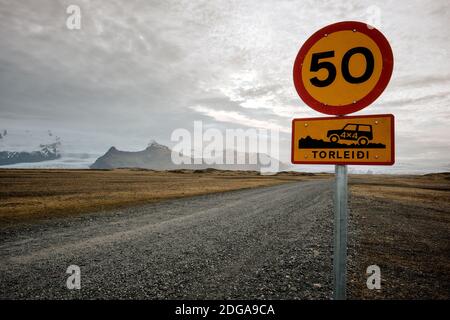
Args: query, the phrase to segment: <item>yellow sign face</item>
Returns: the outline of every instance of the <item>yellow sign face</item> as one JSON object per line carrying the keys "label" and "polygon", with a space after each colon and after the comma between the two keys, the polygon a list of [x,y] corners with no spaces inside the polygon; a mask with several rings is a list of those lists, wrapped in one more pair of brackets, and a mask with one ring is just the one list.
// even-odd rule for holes
{"label": "yellow sign face", "polygon": [[343,117],[312,118],[294,119],[292,125],[292,163],[297,164],[349,164],[372,165],[390,165],[394,164],[395,158],[394,153],[395,149],[394,142],[394,116],[389,114],[387,115],[353,116]]}
{"label": "yellow sign face", "polygon": [[312,35],[301,48],[295,60],[293,72],[295,88],[303,101],[315,110],[326,114],[341,115],[353,113],[366,107],[376,100],[386,87],[390,79],[393,68],[393,56],[391,48],[387,40],[378,30],[363,23],[349,21],[334,24],[324,27]]}
{"label": "yellow sign face", "polygon": [[[339,106],[348,105],[360,100],[373,90],[381,75],[382,65],[382,58],[380,50],[377,45],[368,35],[350,30],[345,30],[332,33],[323,37],[312,46],[306,54],[303,65],[301,70],[303,79],[307,79],[304,83],[305,88],[314,99],[320,101],[325,105]],[[332,64],[336,70],[332,69]],[[334,77],[333,81],[330,80]]]}

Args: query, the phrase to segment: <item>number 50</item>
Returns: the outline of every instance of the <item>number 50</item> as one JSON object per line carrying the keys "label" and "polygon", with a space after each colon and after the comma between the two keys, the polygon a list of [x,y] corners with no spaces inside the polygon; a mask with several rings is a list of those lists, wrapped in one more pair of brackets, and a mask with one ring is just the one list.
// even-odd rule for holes
{"label": "number 50", "polygon": [[[372,53],[368,48],[362,47],[356,47],[347,51],[342,58],[341,71],[344,79],[349,83],[356,84],[367,81],[373,73],[374,69],[374,57]],[[310,71],[315,72],[325,68],[328,72],[327,78],[321,80],[316,77],[310,79],[311,84],[317,87],[326,87],[333,83],[336,77],[336,68],[334,64],[328,61],[324,61],[320,62],[321,59],[331,58],[335,56],[335,51],[325,51],[327,52],[313,53],[312,55]],[[355,77],[350,74],[349,65],[351,57],[356,54],[360,54],[364,55],[366,62],[366,70],[361,76]]]}

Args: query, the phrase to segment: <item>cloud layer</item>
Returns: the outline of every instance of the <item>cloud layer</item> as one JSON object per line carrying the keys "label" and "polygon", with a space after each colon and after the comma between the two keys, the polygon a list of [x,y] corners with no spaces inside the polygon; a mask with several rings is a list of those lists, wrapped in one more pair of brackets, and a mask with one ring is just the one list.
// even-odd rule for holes
{"label": "cloud layer", "polygon": [[[0,127],[50,129],[73,140],[80,139],[86,149],[101,153],[111,145],[128,149],[141,149],[153,138],[169,145],[170,133],[177,128],[191,128],[194,120],[203,120],[207,125],[219,128],[252,127],[279,128],[282,135],[280,142],[282,160],[289,161],[290,127],[292,117],[319,116],[299,99],[292,84],[292,64],[301,45],[314,31],[328,24],[343,20],[374,21],[391,43],[395,58],[394,73],[387,90],[375,103],[358,114],[392,113],[396,116],[397,140],[397,168],[406,168],[410,171],[450,170],[450,147],[448,122],[450,118],[450,40],[447,30],[450,19],[450,6],[448,1],[267,1],[176,1],[120,0],[77,1],[33,0],[14,1],[0,0]],[[66,8],[72,4],[80,5],[82,15],[81,30],[68,30],[65,25],[67,17]]]}

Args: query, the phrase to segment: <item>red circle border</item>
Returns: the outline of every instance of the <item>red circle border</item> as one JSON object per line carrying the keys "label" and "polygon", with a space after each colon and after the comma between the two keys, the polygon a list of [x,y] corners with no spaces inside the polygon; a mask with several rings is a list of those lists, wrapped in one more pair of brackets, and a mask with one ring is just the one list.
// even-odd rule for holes
{"label": "red circle border", "polygon": [[[370,29],[368,24],[355,21],[345,21],[326,26],[313,34],[303,45],[298,53],[294,63],[293,73],[294,83],[297,92],[304,102],[313,109],[324,114],[335,115],[343,115],[353,113],[362,109],[368,106],[372,103],[379,97],[386,87],[391,77],[393,69],[393,54],[390,44],[381,32],[374,28]],[[354,103],[341,106],[324,105],[323,103],[318,101],[307,92],[303,83],[301,76],[301,69],[304,58],[313,45],[326,34],[331,34],[331,33],[345,30],[356,30],[370,37],[377,45],[382,53],[383,61],[381,75],[375,86],[365,97]]]}

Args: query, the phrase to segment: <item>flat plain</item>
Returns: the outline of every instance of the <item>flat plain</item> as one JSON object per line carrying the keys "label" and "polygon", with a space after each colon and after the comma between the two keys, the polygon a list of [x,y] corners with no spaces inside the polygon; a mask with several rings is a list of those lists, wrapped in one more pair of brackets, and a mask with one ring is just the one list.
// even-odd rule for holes
{"label": "flat plain", "polygon": [[[349,273],[350,281],[349,285],[351,297],[366,299],[450,299],[450,172],[417,176],[375,175],[355,175],[350,178],[350,222]],[[367,277],[366,270],[369,265],[379,265],[381,272],[381,290],[368,290],[366,284]]]}
{"label": "flat plain", "polygon": [[[0,170],[0,255],[2,262],[2,298],[236,298],[331,299],[332,293],[333,175],[323,174],[281,173],[273,176],[261,176],[255,172],[232,172],[211,170],[163,172],[122,169],[115,170]],[[354,299],[450,299],[450,173],[425,175],[350,175],[348,274],[348,297]],[[77,294],[67,292],[64,285],[66,265],[76,262],[83,266],[85,290]],[[381,290],[368,290],[366,268],[375,264],[381,269]],[[42,276],[35,280],[34,268],[40,269]]]}
{"label": "flat plain", "polygon": [[0,226],[30,221],[38,219],[79,214],[154,202],[169,199],[242,189],[276,185],[284,183],[312,179],[323,179],[329,178],[330,174],[321,174],[317,175],[297,173],[293,173],[264,176],[257,172],[205,170],[188,170],[158,171],[139,169],[94,170],[47,170],[8,169],[0,171]]}

